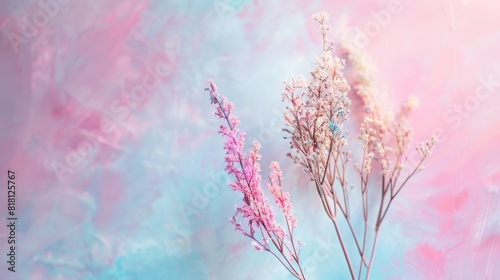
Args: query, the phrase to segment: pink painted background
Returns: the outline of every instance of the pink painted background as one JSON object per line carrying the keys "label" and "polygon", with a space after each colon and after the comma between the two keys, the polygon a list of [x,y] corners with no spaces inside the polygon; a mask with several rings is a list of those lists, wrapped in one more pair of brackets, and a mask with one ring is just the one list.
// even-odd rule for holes
{"label": "pink painted background", "polygon": [[[181,1],[128,0],[94,1],[0,1],[0,186],[0,260],[0,279],[287,279],[287,273],[269,256],[252,250],[248,241],[235,232],[228,222],[239,197],[224,186],[222,138],[216,133],[219,125],[205,89],[207,78],[215,78],[222,93],[234,102],[249,139],[263,142],[263,167],[273,160],[280,161],[298,218],[299,233],[306,244],[303,255],[313,257],[320,243],[334,238],[305,176],[285,156],[288,146],[279,129],[284,106],[281,102],[282,82],[293,74],[307,74],[320,47],[319,30],[310,15],[321,10],[329,11],[336,40],[350,40],[341,30],[369,33],[363,45],[376,64],[378,86],[387,88],[390,102],[398,105],[411,94],[420,98],[420,106],[411,117],[416,143],[437,132],[442,140],[423,171],[397,198],[382,231],[372,279],[500,279],[500,51],[500,2],[484,0],[368,1],[235,0]],[[9,272],[6,265],[7,169],[17,172],[17,272]],[[339,248],[325,260],[316,260],[317,266],[309,271],[313,279],[348,278]],[[380,21],[395,4],[399,9]],[[151,89],[138,91],[145,82]]]}

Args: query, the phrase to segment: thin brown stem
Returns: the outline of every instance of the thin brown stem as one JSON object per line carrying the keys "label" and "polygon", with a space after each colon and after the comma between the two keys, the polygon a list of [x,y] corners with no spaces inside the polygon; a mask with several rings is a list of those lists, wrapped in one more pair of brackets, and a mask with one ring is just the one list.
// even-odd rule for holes
{"label": "thin brown stem", "polygon": [[368,221],[369,220],[365,219],[364,230],[363,239],[363,243],[361,252],[361,256],[362,260],[360,263],[358,278],[359,279],[361,279],[361,275],[363,268],[363,263],[365,266],[369,266],[368,265],[365,260],[365,251],[368,225]]}
{"label": "thin brown stem", "polygon": [[367,269],[367,271],[366,280],[369,280],[370,278],[371,270],[375,254],[376,248],[377,248],[379,232],[379,228],[378,227],[375,231],[375,236],[373,245],[370,260]]}
{"label": "thin brown stem", "polygon": [[339,227],[335,218],[331,218],[332,221],[336,231],[337,236],[341,245],[342,251],[343,249],[344,256],[348,266],[351,277],[354,280],[356,280],[356,278],[354,270],[344,241],[341,233]]}
{"label": "thin brown stem", "polygon": [[415,169],[413,171],[406,179],[401,185],[399,188],[392,197],[396,197],[397,195],[402,189],[407,182],[419,169],[421,165],[425,159],[423,156],[421,160]]}

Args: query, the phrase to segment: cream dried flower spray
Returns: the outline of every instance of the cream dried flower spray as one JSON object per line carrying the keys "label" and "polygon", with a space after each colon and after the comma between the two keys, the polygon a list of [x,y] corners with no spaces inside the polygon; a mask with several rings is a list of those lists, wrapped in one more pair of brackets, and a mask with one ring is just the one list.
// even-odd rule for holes
{"label": "cream dried flower spray", "polygon": [[[288,133],[292,152],[288,154],[296,164],[301,165],[313,182],[325,212],[332,222],[343,252],[352,279],[360,279],[363,274],[369,279],[378,240],[380,226],[384,219],[392,202],[411,177],[423,168],[423,162],[431,152],[438,139],[434,138],[416,148],[420,158],[419,163],[411,168],[409,173],[403,176],[402,170],[408,159],[408,153],[412,132],[406,117],[418,102],[412,97],[396,115],[376,96],[371,73],[364,60],[351,49],[346,52],[356,74],[354,84],[354,92],[360,96],[363,102],[365,111],[361,125],[359,139],[363,145],[363,151],[360,159],[352,160],[347,139],[349,134],[344,124],[349,118],[351,101],[347,94],[351,89],[343,74],[345,61],[332,55],[334,43],[328,37],[331,28],[327,23],[329,16],[325,11],[312,16],[319,23],[322,37],[322,53],[317,59],[309,83],[302,77],[286,82],[282,100],[288,103],[287,110],[284,116],[286,125],[284,131]],[[359,268],[356,274],[354,261],[346,246],[345,237],[353,237],[359,257]],[[361,238],[354,228],[353,223],[364,221],[364,230]],[[347,236],[341,231],[339,219],[344,219],[347,223],[349,232]],[[374,231],[371,249],[368,253],[368,233],[371,225]],[[352,207],[362,206],[361,217],[353,216]],[[358,189],[360,201],[353,201],[351,193],[354,189]],[[373,215],[369,210],[371,205],[377,205],[377,212]],[[358,173],[358,180],[347,176]],[[378,196],[369,192],[379,192]]]}

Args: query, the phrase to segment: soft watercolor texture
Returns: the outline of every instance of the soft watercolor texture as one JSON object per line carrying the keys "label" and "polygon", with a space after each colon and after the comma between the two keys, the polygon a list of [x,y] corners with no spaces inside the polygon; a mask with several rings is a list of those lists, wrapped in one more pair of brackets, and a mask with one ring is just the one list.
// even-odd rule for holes
{"label": "soft watercolor texture", "polygon": [[[0,1],[0,164],[5,183],[9,167],[18,172],[18,271],[14,276],[5,269],[7,227],[0,226],[0,279],[288,279],[288,273],[271,257],[251,249],[250,242],[235,231],[229,220],[240,197],[225,185],[223,140],[217,133],[220,125],[204,89],[208,78],[216,79],[220,92],[234,102],[248,141],[259,140],[262,144],[262,167],[278,161],[284,174],[283,188],[289,192],[298,221],[296,232],[305,243],[300,258],[309,259],[305,272],[316,279],[348,277],[337,242],[306,175],[287,158],[288,145],[281,131],[283,110],[281,81],[295,74],[307,74],[320,47],[320,35],[310,15],[321,10],[329,11],[334,34],[340,39],[345,26],[364,29],[390,1],[348,0],[192,1],[91,1],[73,0],[61,5],[43,28],[22,43],[17,54],[8,38],[10,33],[22,34],[22,18],[32,19],[40,9],[38,0],[10,1]],[[500,129],[500,52],[500,3],[487,0],[400,0],[401,9],[365,46],[378,68],[376,79],[394,104],[401,104],[412,94],[421,100],[410,119],[418,143],[437,130],[441,140],[425,168],[400,194],[382,228],[371,279],[500,279]],[[159,85],[146,93],[146,98],[138,103],[129,96],[154,71]],[[0,203],[3,225],[6,214],[5,187],[1,189]],[[58,164],[73,165],[69,170],[54,169]],[[191,216],[182,214],[186,209],[194,209]]]}

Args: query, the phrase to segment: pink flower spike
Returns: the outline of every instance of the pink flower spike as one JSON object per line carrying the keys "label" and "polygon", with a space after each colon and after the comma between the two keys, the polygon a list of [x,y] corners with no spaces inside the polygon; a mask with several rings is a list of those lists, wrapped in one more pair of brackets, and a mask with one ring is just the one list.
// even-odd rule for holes
{"label": "pink flower spike", "polygon": [[213,80],[211,78],[209,81],[210,88],[212,92],[216,92],[217,91],[217,87]]}
{"label": "pink flower spike", "polygon": [[[242,194],[242,203],[236,206],[236,212],[230,220],[236,231],[254,240],[251,245],[258,251],[266,250],[272,252],[269,246],[272,245],[277,253],[272,253],[297,279],[305,279],[300,265],[299,258],[294,246],[288,247],[283,244],[294,244],[292,231],[296,223],[296,218],[291,215],[291,206],[289,200],[289,194],[282,191],[281,186],[282,175],[277,163],[271,164],[270,189],[278,206],[286,216],[288,234],[277,221],[273,210],[264,194],[261,186],[262,182],[260,163],[261,156],[259,152],[261,146],[259,142],[255,141],[250,152],[244,153],[245,132],[239,129],[240,122],[237,116],[233,115],[234,105],[223,96],[219,97],[215,83],[210,79],[209,87],[211,103],[216,105],[216,115],[225,121],[226,125],[221,125],[219,133],[225,137],[224,148],[226,152],[225,158],[227,174],[234,175],[234,180],[228,184],[233,190]],[[247,221],[248,227],[244,228],[237,218]],[[293,256],[292,260],[288,256]]]}
{"label": "pink flower spike", "polygon": [[292,229],[295,229],[296,225],[296,218],[292,214],[292,206],[290,202],[290,197],[288,192],[283,192],[281,185],[282,177],[282,173],[279,166],[278,162],[271,162],[270,167],[271,169],[270,182],[271,183],[267,184],[269,189],[273,195],[276,204],[283,212]]}

